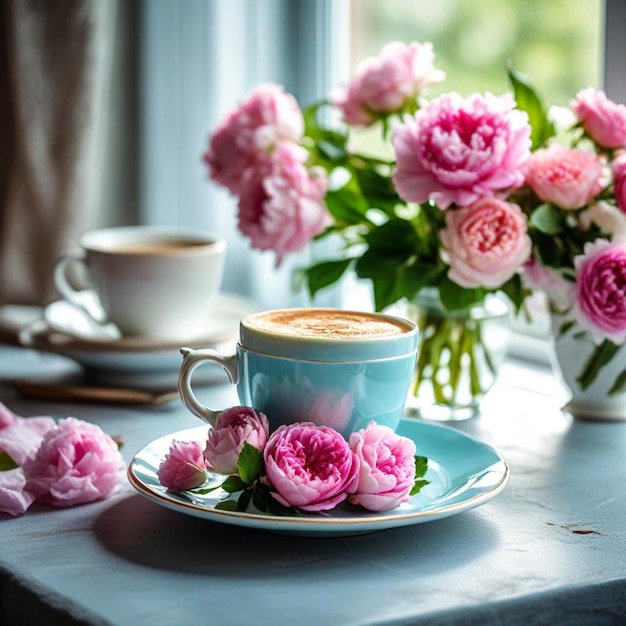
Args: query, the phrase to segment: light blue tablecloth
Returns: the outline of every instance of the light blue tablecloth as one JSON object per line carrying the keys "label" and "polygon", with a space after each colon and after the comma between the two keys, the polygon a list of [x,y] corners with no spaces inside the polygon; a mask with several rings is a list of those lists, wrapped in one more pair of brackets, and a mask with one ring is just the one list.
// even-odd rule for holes
{"label": "light blue tablecloth", "polygon": [[[226,624],[263,624],[296,626],[411,624],[439,625],[506,624],[626,624],[626,423],[574,423],[559,411],[564,396],[549,372],[509,362],[500,383],[485,400],[483,415],[457,427],[497,448],[511,464],[511,482],[502,494],[477,509],[435,522],[354,537],[338,538],[303,538],[257,532],[182,515],[150,503],[126,485],[121,493],[106,501],[65,510],[36,505],[22,518],[0,518],[0,624],[106,624],[137,626]],[[178,401],[164,408],[147,409],[25,400],[17,396],[7,381],[0,387],[0,400],[21,415],[49,414],[57,418],[71,415],[98,423],[103,429],[124,439],[125,460],[156,437],[199,424]],[[7,380],[58,366],[54,358],[2,345],[0,349],[0,379]],[[234,389],[221,385],[202,390],[216,403],[234,403]]]}

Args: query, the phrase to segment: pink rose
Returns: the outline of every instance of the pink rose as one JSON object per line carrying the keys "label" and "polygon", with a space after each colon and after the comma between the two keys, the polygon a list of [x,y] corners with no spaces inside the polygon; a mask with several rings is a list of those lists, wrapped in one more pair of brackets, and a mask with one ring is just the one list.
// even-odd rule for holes
{"label": "pink rose", "polygon": [[519,206],[493,198],[485,198],[468,207],[446,211],[446,228],[441,231],[440,237],[449,257],[450,268],[449,277],[459,285],[470,288],[481,286],[491,288],[497,288],[512,277],[524,262],[529,258],[531,251],[531,241],[527,233],[527,224],[526,219]]}
{"label": "pink rose", "polygon": [[238,225],[241,232],[250,238],[253,247],[260,250],[275,250],[278,265],[286,253],[300,250],[316,235],[323,231],[331,220],[323,200],[327,189],[327,180],[321,172],[316,171],[313,177],[303,164],[306,154],[304,150],[294,144],[283,143],[276,148],[267,167],[259,168],[247,177],[242,184],[238,218]]}
{"label": "pink rose", "polygon": [[0,472],[0,512],[14,516],[22,515],[28,509],[35,499],[34,495],[25,490],[26,481],[22,467],[16,469]]}
{"label": "pink rose", "polygon": [[413,100],[429,85],[444,80],[446,74],[439,70],[435,70],[433,65],[434,55],[432,43],[419,44],[414,42],[408,45],[397,41],[384,46],[379,56],[366,59],[359,64],[354,77],[347,90],[338,100],[337,105],[342,109],[345,122],[349,124],[367,126],[375,122],[378,116],[401,111],[409,101]]}
{"label": "pink rose", "polygon": [[350,448],[359,459],[360,465],[359,482],[355,493],[349,496],[350,502],[376,512],[391,510],[409,499],[415,480],[415,461],[416,447],[414,442],[410,439],[396,434],[391,428],[371,422],[367,428],[351,434],[349,441]]}
{"label": "pink rose", "polygon": [[613,170],[614,184],[614,194],[617,205],[621,211],[621,212],[626,214],[626,153],[623,153],[615,159],[612,166]]}
{"label": "pink rose", "polygon": [[488,93],[483,96],[477,94],[464,98],[456,93],[448,93],[430,102],[394,131],[392,140],[396,155],[396,167],[393,173],[393,181],[401,197],[406,201],[421,203],[431,199],[443,210],[453,203],[466,207],[482,197],[492,197],[495,191],[517,186],[524,182],[521,167],[530,154],[530,127],[527,114],[515,108],[515,102],[510,94],[499,98]]}
{"label": "pink rose", "polygon": [[184,491],[201,486],[207,480],[207,473],[205,467],[205,461],[201,447],[196,441],[173,441],[167,454],[157,470],[157,476],[161,484],[172,491]]}
{"label": "pink rose", "polygon": [[304,124],[302,113],[295,99],[291,94],[285,93],[282,87],[274,84],[266,84],[260,86],[250,93],[240,106],[230,112],[216,130],[211,138],[209,148],[203,158],[209,169],[211,178],[238,196],[242,178],[250,168],[255,169],[260,161],[265,160],[274,147],[282,141],[297,142],[303,136]]}
{"label": "pink rose", "polygon": [[578,92],[576,100],[572,102],[572,108],[585,131],[593,141],[605,148],[612,149],[626,147],[626,106],[618,104],[607,98],[604,92],[593,88],[586,88]]}
{"label": "pink rose", "polygon": [[281,426],[271,436],[264,451],[264,458],[267,477],[276,491],[272,493],[273,497],[283,505],[311,512],[330,510],[347,498],[348,494],[353,493],[357,487],[359,474],[359,461],[344,438],[337,431],[325,426],[318,426],[311,422],[300,422],[294,424]]}
{"label": "pink rose", "polygon": [[204,457],[209,469],[216,472],[229,475],[237,473],[237,464],[240,453],[246,443],[262,451],[269,437],[269,423],[267,417],[262,413],[257,413],[253,408],[245,406],[234,406],[224,411],[219,415],[215,427],[210,429],[204,452]]}
{"label": "pink rose", "polygon": [[542,201],[551,203],[563,209],[576,209],[582,207],[592,200],[597,193],[602,189],[602,167],[600,162],[594,154],[574,149],[570,149],[559,146],[536,150],[527,163],[526,182]]}
{"label": "pink rose", "polygon": [[574,312],[578,321],[582,327],[590,331],[593,338],[598,343],[606,338],[617,344],[623,343],[626,338],[626,244],[622,242],[610,242],[600,239],[585,245],[584,254],[574,257],[574,263],[577,275]]}
{"label": "pink rose", "polygon": [[27,460],[23,467],[26,483],[26,490],[31,492],[37,499],[59,507],[65,507],[104,499],[111,494],[125,474],[125,464],[114,440],[96,425],[70,417],[59,421],[57,427],[47,432],[34,458]]}

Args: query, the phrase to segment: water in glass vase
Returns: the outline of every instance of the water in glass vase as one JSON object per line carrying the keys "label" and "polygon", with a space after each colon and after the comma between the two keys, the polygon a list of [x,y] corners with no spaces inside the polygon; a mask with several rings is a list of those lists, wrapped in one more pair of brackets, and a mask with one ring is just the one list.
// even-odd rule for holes
{"label": "water in glass vase", "polygon": [[430,420],[450,421],[468,419],[478,414],[481,400],[496,380],[499,368],[506,355],[509,330],[508,305],[498,297],[489,297],[482,303],[461,311],[449,312],[442,305],[436,293],[421,295],[408,304],[407,317],[416,323],[421,333],[415,372],[405,407],[405,415]]}

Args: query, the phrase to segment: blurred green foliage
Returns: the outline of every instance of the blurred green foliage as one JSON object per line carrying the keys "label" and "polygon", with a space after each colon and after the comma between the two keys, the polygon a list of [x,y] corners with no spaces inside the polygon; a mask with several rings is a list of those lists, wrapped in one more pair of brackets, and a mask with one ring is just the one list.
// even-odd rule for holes
{"label": "blurred green foliage", "polygon": [[351,0],[352,22],[352,61],[354,66],[364,57],[377,55],[384,44],[394,40],[406,42],[433,42],[436,56],[435,66],[447,72],[446,82],[429,88],[425,96],[429,98],[447,91],[457,91],[463,95],[488,91],[499,94],[511,89],[507,80],[506,67],[508,62],[531,79],[547,105],[566,105],[583,86],[601,86],[602,49],[604,0]]}

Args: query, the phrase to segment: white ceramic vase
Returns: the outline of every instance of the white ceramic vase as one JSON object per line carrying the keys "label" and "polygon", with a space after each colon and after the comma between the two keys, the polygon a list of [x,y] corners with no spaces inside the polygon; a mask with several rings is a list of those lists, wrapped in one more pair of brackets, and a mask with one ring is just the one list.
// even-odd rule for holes
{"label": "white ceramic vase", "polygon": [[626,369],[626,344],[624,344],[611,360],[601,369],[597,377],[586,389],[582,389],[577,379],[594,350],[595,346],[589,333],[579,334],[573,328],[561,336],[558,332],[566,318],[553,313],[551,317],[552,335],[552,364],[554,371],[571,393],[571,398],[563,409],[578,419],[604,421],[626,421],[626,392],[610,395],[609,392],[618,376]]}

